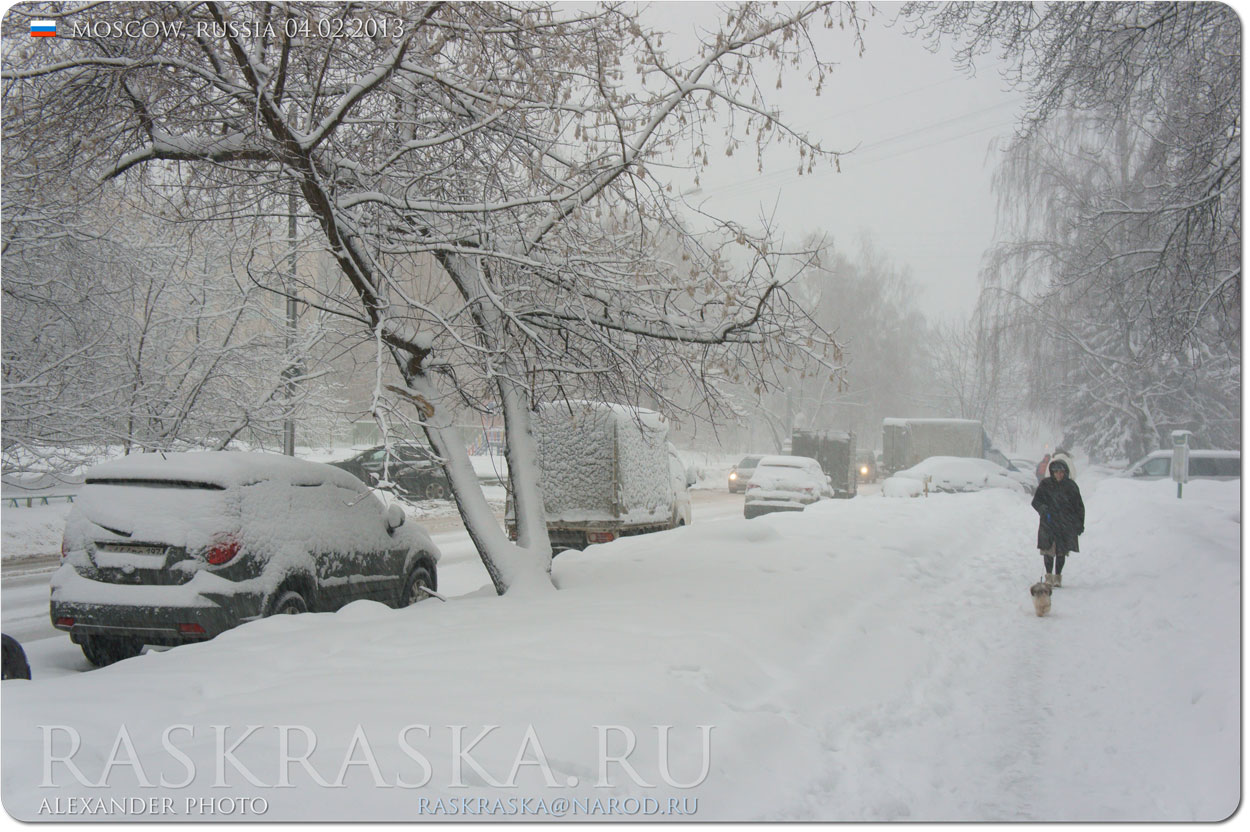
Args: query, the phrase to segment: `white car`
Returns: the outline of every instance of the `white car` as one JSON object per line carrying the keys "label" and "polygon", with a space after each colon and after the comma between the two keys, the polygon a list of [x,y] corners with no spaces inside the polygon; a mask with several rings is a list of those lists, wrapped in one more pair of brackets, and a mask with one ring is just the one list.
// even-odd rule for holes
{"label": "white car", "polygon": [[891,479],[899,479],[909,482],[892,484],[887,480],[882,492],[887,496],[913,496],[923,492],[926,482],[930,491],[954,493],[977,491],[989,488],[1000,488],[1032,494],[1036,484],[1032,475],[1022,475],[1018,472],[1009,471],[994,461],[975,457],[934,456],[924,460],[913,467],[896,472]]}
{"label": "white car", "polygon": [[[1241,479],[1240,451],[1202,449],[1189,449],[1189,478],[1225,480]],[[1171,474],[1171,466],[1173,454],[1172,450],[1159,450],[1150,453],[1130,467],[1123,475],[1137,479],[1151,480],[1169,478]]]}
{"label": "white car", "polygon": [[747,486],[744,507],[744,517],[750,519],[769,512],[784,511],[802,511],[806,506],[825,498],[830,498],[835,494],[828,478],[817,461],[808,457],[788,456],[765,456],[760,460]]}

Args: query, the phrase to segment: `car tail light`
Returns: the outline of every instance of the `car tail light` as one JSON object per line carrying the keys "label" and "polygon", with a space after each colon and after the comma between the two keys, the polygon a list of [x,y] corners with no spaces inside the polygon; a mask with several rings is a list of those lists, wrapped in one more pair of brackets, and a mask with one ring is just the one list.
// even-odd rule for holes
{"label": "car tail light", "polygon": [[195,635],[202,634],[206,634],[205,629],[200,625],[196,623],[178,623],[178,631],[183,634],[190,634]]}
{"label": "car tail light", "polygon": [[55,626],[59,627],[70,628],[74,626],[76,619],[71,617],[61,617],[56,619]]}
{"label": "car tail light", "polygon": [[747,487],[747,491],[757,489],[760,487],[758,484],[753,483],[749,483]]}
{"label": "car tail light", "polygon": [[231,536],[222,536],[217,539],[207,553],[206,560],[211,565],[222,565],[233,559],[240,550],[240,543]]}
{"label": "car tail light", "polygon": [[615,532],[587,532],[587,539],[589,543],[603,543],[612,542],[616,537]]}

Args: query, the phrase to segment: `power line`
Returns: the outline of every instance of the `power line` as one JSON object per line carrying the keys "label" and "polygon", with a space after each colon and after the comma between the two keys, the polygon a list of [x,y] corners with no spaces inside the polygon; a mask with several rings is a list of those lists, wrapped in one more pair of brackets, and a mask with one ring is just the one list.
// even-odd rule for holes
{"label": "power line", "polygon": [[[896,134],[869,144],[852,153],[846,154],[844,158],[849,162],[855,162],[855,153],[880,148],[893,142],[973,118],[989,112],[1009,106],[1016,106],[1016,101],[1006,101]],[[718,187],[702,189],[705,194],[748,193],[775,180],[788,181],[830,175],[837,171],[825,171],[809,174],[804,178],[791,169],[760,175]],[[871,161],[879,161],[934,146],[990,129],[1008,126],[1015,122],[997,123],[962,134],[912,148],[899,153],[877,158]]]}

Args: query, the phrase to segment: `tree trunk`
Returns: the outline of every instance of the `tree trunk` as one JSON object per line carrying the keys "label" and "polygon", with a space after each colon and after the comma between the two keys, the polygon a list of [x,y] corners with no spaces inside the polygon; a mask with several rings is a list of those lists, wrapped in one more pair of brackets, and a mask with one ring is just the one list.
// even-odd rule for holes
{"label": "tree trunk", "polygon": [[504,407],[508,445],[507,455],[518,521],[518,544],[509,540],[487,502],[470,460],[463,437],[452,421],[451,408],[445,405],[434,383],[424,371],[405,372],[410,397],[421,413],[423,427],[431,446],[442,459],[460,515],[498,594],[536,593],[555,589],[550,579],[551,549],[546,529],[541,492],[538,483],[537,458],[523,397],[519,388],[504,392]]}

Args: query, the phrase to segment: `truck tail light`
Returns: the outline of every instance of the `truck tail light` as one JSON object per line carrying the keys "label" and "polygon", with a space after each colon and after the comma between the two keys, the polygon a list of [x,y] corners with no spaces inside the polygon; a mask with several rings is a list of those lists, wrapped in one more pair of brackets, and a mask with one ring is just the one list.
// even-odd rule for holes
{"label": "truck tail light", "polygon": [[589,543],[605,543],[612,542],[616,537],[615,533],[610,531],[606,532],[587,532],[587,539]]}
{"label": "truck tail light", "polygon": [[55,626],[59,628],[71,628],[74,626],[76,619],[72,617],[58,617],[55,622]]}
{"label": "truck tail light", "polygon": [[66,558],[68,553],[68,542],[65,536],[63,536],[60,549],[60,554],[62,559]]}
{"label": "truck tail light", "polygon": [[211,548],[207,551],[206,560],[211,565],[222,565],[233,559],[238,553],[240,549],[240,544],[234,537],[226,535],[218,537]]}
{"label": "truck tail light", "polygon": [[205,629],[197,623],[178,623],[178,631],[183,634],[196,635],[201,635],[206,634]]}

